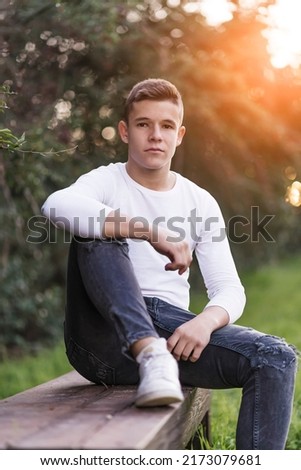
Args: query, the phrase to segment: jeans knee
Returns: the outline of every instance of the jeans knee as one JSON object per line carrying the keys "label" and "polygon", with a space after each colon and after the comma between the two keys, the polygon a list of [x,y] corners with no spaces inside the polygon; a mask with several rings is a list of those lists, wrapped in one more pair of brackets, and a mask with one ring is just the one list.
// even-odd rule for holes
{"label": "jeans knee", "polygon": [[294,370],[297,362],[297,354],[296,349],[294,346],[287,344],[285,340],[271,335],[264,335],[257,339],[255,343],[256,349],[256,354],[251,360],[251,367],[259,369],[265,367],[270,367],[284,372],[287,370]]}
{"label": "jeans knee", "polygon": [[122,238],[119,239],[115,238],[83,238],[79,236],[75,236],[74,239],[74,244],[75,242],[77,246],[79,246],[90,249],[95,247],[102,246],[121,246],[128,245],[127,240],[128,239]]}

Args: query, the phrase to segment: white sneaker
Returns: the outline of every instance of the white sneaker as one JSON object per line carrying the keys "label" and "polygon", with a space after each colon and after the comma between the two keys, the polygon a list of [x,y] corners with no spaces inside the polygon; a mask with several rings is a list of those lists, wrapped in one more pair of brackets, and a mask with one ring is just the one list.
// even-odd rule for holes
{"label": "white sneaker", "polygon": [[179,380],[179,374],[177,361],[167,349],[165,338],[159,338],[143,349],[139,354],[136,359],[139,364],[140,383],[138,389],[135,403],[137,407],[147,407],[167,405],[182,401],[184,399]]}

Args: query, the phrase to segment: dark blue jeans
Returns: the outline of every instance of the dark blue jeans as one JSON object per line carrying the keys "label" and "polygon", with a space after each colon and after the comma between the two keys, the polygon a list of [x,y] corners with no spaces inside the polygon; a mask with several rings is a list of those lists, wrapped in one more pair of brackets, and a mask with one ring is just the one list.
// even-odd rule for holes
{"label": "dark blue jeans", "polygon": [[[126,241],[90,240],[76,238],[71,244],[68,265],[67,298],[65,325],[65,338],[67,354],[70,362],[78,372],[92,382],[110,384],[138,384],[138,366],[129,353],[129,346],[137,340],[146,336],[160,336],[168,338],[178,326],[194,317],[193,313],[180,309],[157,298],[143,298],[128,255],[128,245]],[[264,334],[253,329],[235,325],[228,325],[214,332],[208,345],[197,362],[179,361],[180,379],[182,384],[213,389],[242,388],[242,397],[237,426],[236,449],[284,449],[291,416],[296,366],[296,355],[293,349],[280,338]]]}

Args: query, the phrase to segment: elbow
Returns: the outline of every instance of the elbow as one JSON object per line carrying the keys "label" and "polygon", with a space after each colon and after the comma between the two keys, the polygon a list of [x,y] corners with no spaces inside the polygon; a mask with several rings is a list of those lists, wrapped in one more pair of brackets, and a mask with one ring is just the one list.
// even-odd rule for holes
{"label": "elbow", "polygon": [[63,205],[61,193],[61,190],[55,192],[48,197],[44,203],[41,208],[41,212],[43,216],[50,220],[55,227],[60,228],[64,228],[68,230],[70,229],[70,222],[68,218],[65,213],[66,211]]}
{"label": "elbow", "polygon": [[228,311],[229,317],[229,323],[235,323],[243,314],[246,303],[246,295],[244,287],[240,285],[234,288],[232,292],[232,297],[231,295],[232,300],[230,302]]}
{"label": "elbow", "polygon": [[242,314],[246,304],[247,299],[245,290],[243,286],[241,286],[241,302],[242,306],[241,310],[242,310],[241,314]]}
{"label": "elbow", "polygon": [[49,196],[44,203],[41,208],[41,211],[42,215],[48,218],[50,218],[50,209],[51,205],[50,202],[51,196]]}
{"label": "elbow", "polygon": [[240,286],[239,291],[237,291],[236,300],[237,298],[236,307],[236,314],[231,318],[230,323],[233,323],[239,319],[243,314],[246,303],[246,295],[245,290],[243,286]]}
{"label": "elbow", "polygon": [[44,203],[41,208],[41,211],[42,215],[43,215],[49,219],[54,222],[56,219],[57,215],[60,210],[61,202],[62,198],[60,192],[61,194],[62,190],[60,190],[53,193],[48,197]]}
{"label": "elbow", "polygon": [[241,306],[242,313],[246,304],[246,299],[247,301],[245,290],[243,286],[241,285],[239,289],[239,294]]}

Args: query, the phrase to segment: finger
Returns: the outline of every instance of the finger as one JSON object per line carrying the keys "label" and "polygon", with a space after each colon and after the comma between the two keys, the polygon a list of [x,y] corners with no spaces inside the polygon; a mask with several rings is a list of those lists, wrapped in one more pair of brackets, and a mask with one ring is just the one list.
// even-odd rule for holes
{"label": "finger", "polygon": [[180,271],[178,272],[180,276],[181,275],[185,273],[188,268],[188,266],[186,266],[184,267],[178,270]]}
{"label": "finger", "polygon": [[180,339],[175,346],[172,351],[173,356],[178,360],[181,360],[179,359],[186,361],[188,360],[190,355],[192,352],[192,348],[184,339]]}
{"label": "finger", "polygon": [[203,348],[201,347],[196,347],[192,352],[189,358],[190,361],[192,362],[196,362],[200,357],[203,350]]}
{"label": "finger", "polygon": [[174,332],[167,340],[167,347],[170,353],[172,351],[176,345],[179,339],[179,335],[175,330]]}
{"label": "finger", "polygon": [[176,265],[173,263],[167,263],[165,266],[165,270],[167,271],[172,270],[170,271],[174,271],[178,269]]}
{"label": "finger", "polygon": [[165,270],[169,270],[174,271],[179,270],[179,274],[183,274],[186,271],[187,267],[186,265],[178,263],[169,263],[165,265]]}
{"label": "finger", "polygon": [[193,348],[190,346],[188,345],[187,344],[181,353],[180,357],[183,361],[187,361],[191,356],[191,355],[193,352]]}

